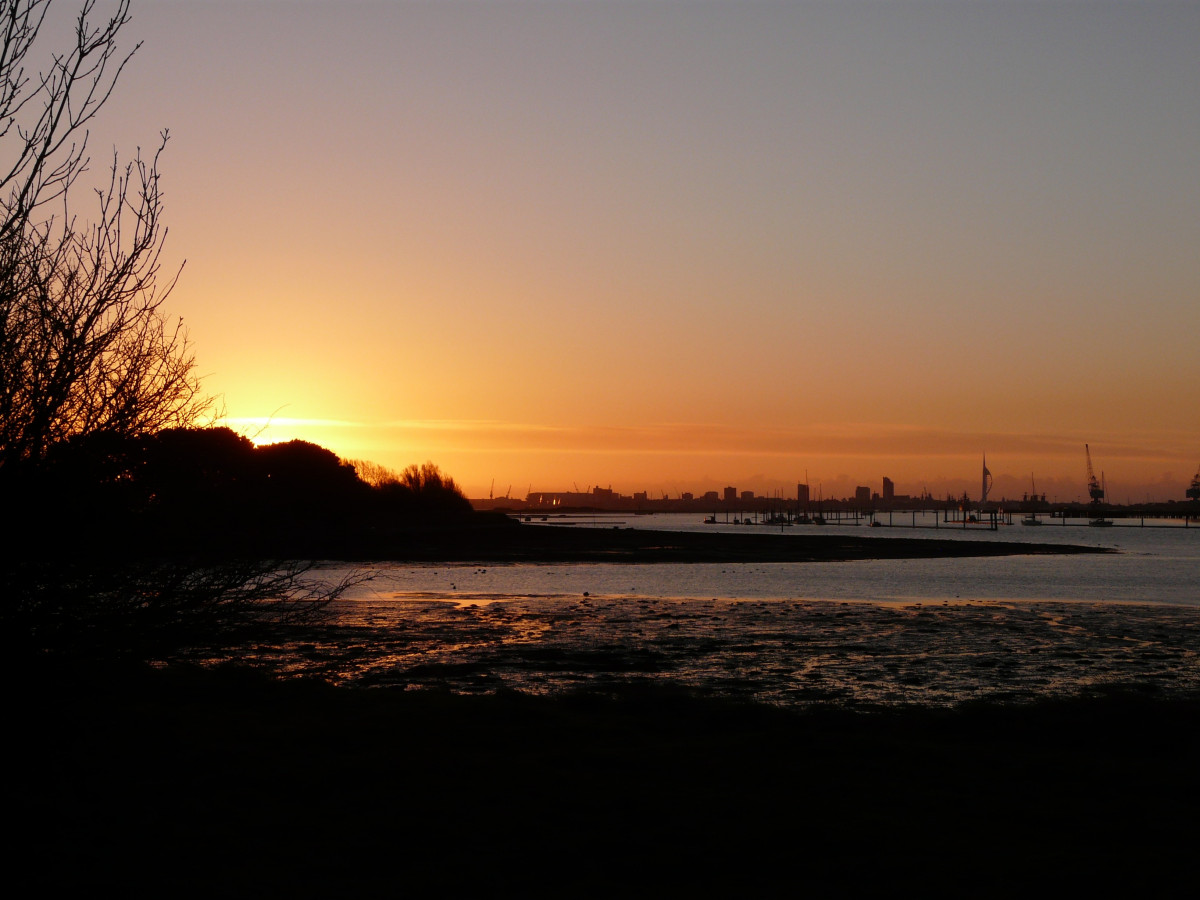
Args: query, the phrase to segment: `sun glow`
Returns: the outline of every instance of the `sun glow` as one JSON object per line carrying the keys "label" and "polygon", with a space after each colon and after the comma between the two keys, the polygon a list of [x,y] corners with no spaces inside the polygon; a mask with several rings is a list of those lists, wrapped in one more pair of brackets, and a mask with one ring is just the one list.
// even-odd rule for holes
{"label": "sun glow", "polygon": [[264,446],[296,440],[304,440],[334,449],[330,437],[348,429],[363,427],[354,423],[331,419],[266,416],[237,416],[223,418],[216,424],[227,427],[250,440],[255,446]]}
{"label": "sun glow", "polygon": [[[201,365],[228,406],[228,425],[259,444],[299,439],[396,469],[431,459],[476,497],[502,484],[518,492],[602,484],[623,492],[792,489],[803,477],[837,491],[893,478],[898,493],[976,490],[983,451],[1001,490],[1026,491],[1031,477],[1064,500],[1085,491],[1082,444],[1089,443],[1116,497],[1181,499],[1200,458],[1197,268],[1200,186],[1194,171],[1195,45],[1200,9],[1187,3],[1108,14],[1046,4],[956,4],[930,17],[924,4],[776,4],[612,4],[397,4],[306,4],[304,14],[282,19],[260,4],[144,4],[134,22],[146,38],[112,111],[113,136],[155,134],[166,121],[175,136],[164,161],[172,234],[167,250],[189,260],[170,305],[187,315]],[[345,126],[316,135],[299,109],[338,109]],[[318,41],[332,65],[313,68],[294,49]],[[247,84],[263,89],[262,102],[239,103]]]}

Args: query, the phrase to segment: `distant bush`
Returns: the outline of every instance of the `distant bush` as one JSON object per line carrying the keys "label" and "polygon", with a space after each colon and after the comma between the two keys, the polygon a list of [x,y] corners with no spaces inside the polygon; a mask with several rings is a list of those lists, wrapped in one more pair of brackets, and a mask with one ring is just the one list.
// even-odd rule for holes
{"label": "distant bush", "polygon": [[420,465],[410,465],[401,473],[398,486],[385,486],[384,494],[396,494],[402,490],[407,491],[413,503],[419,508],[426,511],[466,512],[470,510],[471,506],[465,495],[451,477],[441,472],[437,466],[430,462]]}
{"label": "distant bush", "polygon": [[352,459],[345,461],[353,467],[358,478],[368,485],[374,488],[381,487],[386,484],[399,482],[401,476],[394,470],[373,462],[365,460]]}
{"label": "distant bush", "polygon": [[351,462],[360,480],[374,489],[376,496],[385,508],[395,513],[443,516],[467,513],[472,509],[466,496],[453,479],[432,462],[411,465],[399,473],[378,464],[361,460]]}

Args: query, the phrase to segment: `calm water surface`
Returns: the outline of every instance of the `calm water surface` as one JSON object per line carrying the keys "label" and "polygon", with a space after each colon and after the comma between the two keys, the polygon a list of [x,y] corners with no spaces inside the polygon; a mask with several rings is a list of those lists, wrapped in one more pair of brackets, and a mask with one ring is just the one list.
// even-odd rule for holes
{"label": "calm water surface", "polygon": [[[977,699],[1023,700],[1125,688],[1161,693],[1200,691],[1200,528],[1010,526],[997,531],[873,528],[870,536],[1059,542],[1113,548],[1120,552],[1100,555],[760,564],[403,565],[386,562],[365,567],[372,576],[336,603],[333,623],[304,635],[286,634],[258,648],[258,656],[281,670],[351,683],[474,693],[510,689],[539,693],[665,680],[701,691],[785,705],[950,705]],[[604,517],[574,519],[572,527],[705,529],[700,516]],[[772,530],[811,535],[821,532],[814,525]],[[350,569],[329,564],[322,576],[336,579]],[[851,526],[824,526],[829,534]]]}
{"label": "calm water surface", "polygon": [[468,602],[506,598],[597,595],[631,597],[856,600],[884,603],[976,599],[1124,602],[1200,606],[1200,526],[1091,528],[1081,524],[1001,527],[1000,531],[893,527],[799,526],[784,529],[762,526],[704,525],[699,515],[565,517],[549,523],[574,522],[573,527],[754,531],[822,537],[848,532],[883,539],[892,537],[1075,544],[1110,548],[1118,552],[1103,555],[1055,556],[755,564],[594,564],[483,566],[460,565],[407,566],[387,564],[373,567],[374,579],[353,593],[354,600],[422,597]]}

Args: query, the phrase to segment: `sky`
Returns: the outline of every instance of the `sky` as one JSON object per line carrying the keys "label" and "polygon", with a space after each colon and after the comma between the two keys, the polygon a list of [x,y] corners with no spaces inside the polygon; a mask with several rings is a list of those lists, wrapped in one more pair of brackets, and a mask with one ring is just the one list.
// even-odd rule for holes
{"label": "sky", "polygon": [[94,158],[151,147],[164,127],[171,137],[162,161],[168,268],[186,263],[167,307],[187,324],[208,389],[222,398],[226,424],[261,441],[300,438],[393,468],[433,460],[473,497],[603,487],[661,495],[735,488],[794,496],[799,480],[836,497],[891,476],[899,494],[978,492],[983,453],[996,480],[993,497],[1038,489],[1059,500],[1087,499],[1084,443],[1116,502],[1181,499],[1200,461],[1200,3],[1035,1],[784,2],[665,0],[374,0],[135,0],[123,45],[143,40],[90,139]]}

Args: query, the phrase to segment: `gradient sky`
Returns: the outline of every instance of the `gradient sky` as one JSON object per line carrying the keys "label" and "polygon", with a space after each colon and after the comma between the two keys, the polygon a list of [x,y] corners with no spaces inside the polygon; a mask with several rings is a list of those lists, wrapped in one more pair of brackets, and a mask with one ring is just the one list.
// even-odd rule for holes
{"label": "gradient sky", "polygon": [[1009,497],[1029,489],[1030,477],[1057,499],[1085,498],[1085,440],[1116,501],[1181,498],[1200,458],[1200,4],[1143,2],[640,2],[135,0],[127,40],[144,40],[92,138],[93,157],[151,146],[162,127],[173,136],[163,161],[169,265],[188,260],[169,307],[188,323],[209,389],[222,395],[231,426],[262,439],[302,438],[395,468],[432,459],[474,496],[607,485],[621,491],[794,490],[805,476],[835,497],[892,476],[900,493],[978,491],[981,453]]}

